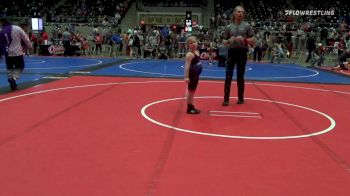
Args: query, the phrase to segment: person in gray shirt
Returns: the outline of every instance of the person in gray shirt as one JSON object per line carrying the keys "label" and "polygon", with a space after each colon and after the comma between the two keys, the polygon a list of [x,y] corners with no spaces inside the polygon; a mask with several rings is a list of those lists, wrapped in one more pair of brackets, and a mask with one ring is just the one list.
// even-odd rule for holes
{"label": "person in gray shirt", "polygon": [[224,29],[223,36],[223,43],[229,46],[227,62],[226,71],[226,76],[224,90],[224,99],[223,106],[228,106],[229,104],[230,91],[234,68],[237,63],[237,79],[238,95],[238,99],[237,104],[244,104],[244,80],[245,68],[247,59],[248,45],[255,47],[254,29],[247,23],[243,21],[244,19],[245,11],[242,6],[236,6],[233,11],[231,23]]}

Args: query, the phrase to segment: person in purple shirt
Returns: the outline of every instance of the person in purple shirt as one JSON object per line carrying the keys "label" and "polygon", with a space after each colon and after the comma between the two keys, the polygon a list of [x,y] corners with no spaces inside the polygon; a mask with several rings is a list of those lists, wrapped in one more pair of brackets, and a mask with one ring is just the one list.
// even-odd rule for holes
{"label": "person in purple shirt", "polygon": [[8,81],[12,90],[17,90],[17,85],[16,80],[18,80],[25,67],[23,55],[23,47],[26,47],[28,49],[32,49],[32,45],[28,36],[19,26],[13,25],[4,17],[0,17],[0,26],[2,29],[0,32],[0,61],[4,54],[7,68]]}

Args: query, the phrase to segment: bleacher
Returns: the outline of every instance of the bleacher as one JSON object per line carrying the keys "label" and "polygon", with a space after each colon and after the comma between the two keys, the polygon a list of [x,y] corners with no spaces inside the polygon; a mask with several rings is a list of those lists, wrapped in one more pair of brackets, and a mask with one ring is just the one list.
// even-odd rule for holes
{"label": "bleacher", "polygon": [[245,1],[235,0],[231,1],[221,0],[216,0],[215,3],[216,5],[220,5],[217,10],[218,15],[223,14],[227,15],[232,13],[232,8],[238,5],[243,5],[247,12],[247,20],[251,20],[266,21],[266,20],[273,21],[290,22],[290,18],[285,15],[285,10],[324,10],[322,11],[334,10],[335,14],[332,16],[305,16],[293,17],[298,19],[300,21],[321,22],[330,23],[337,23],[343,19],[344,19],[344,16],[349,16],[350,10],[350,6],[347,0],[327,1],[318,1],[314,0],[308,1],[299,1],[289,0],[285,1],[279,0],[251,0]]}
{"label": "bleacher", "polygon": [[142,2],[144,6],[148,6],[169,7],[197,7],[206,6],[207,4],[207,0],[195,0],[191,1],[177,0],[143,0]]}
{"label": "bleacher", "polygon": [[50,7],[54,6],[54,1],[50,0],[38,0],[34,1],[28,0],[23,0],[21,1],[2,1],[0,5],[0,15],[5,16],[26,17],[24,16],[36,15],[41,14],[47,11]]}
{"label": "bleacher", "polygon": [[115,17],[117,12],[118,12],[121,18],[124,16],[130,5],[131,0],[121,1],[117,0],[113,1],[109,1],[95,0],[77,0],[73,1],[67,0],[63,5],[59,6],[58,1],[46,0],[36,0],[32,1],[28,0],[23,0],[21,1],[7,1],[1,2],[0,7],[0,16],[21,17],[30,17],[37,16],[45,18],[47,22],[89,22],[89,20],[94,19],[95,22],[101,22],[96,20],[99,18],[106,17],[108,18]]}

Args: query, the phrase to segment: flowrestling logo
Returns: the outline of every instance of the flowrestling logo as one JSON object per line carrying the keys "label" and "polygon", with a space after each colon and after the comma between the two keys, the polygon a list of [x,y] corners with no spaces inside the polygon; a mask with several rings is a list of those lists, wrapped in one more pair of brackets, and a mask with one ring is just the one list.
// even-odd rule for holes
{"label": "flowrestling logo", "polygon": [[285,15],[289,15],[302,16],[332,16],[336,13],[335,12],[334,10],[285,10]]}

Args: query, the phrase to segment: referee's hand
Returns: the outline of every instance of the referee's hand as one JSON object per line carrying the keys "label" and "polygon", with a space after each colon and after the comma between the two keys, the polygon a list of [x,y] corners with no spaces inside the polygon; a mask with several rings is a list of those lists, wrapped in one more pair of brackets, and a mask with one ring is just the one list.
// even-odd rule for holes
{"label": "referee's hand", "polygon": [[242,36],[237,36],[236,39],[236,41],[241,42],[245,41],[244,40],[244,37]]}
{"label": "referee's hand", "polygon": [[230,44],[235,43],[243,43],[244,41],[244,37],[240,36],[234,37],[236,36],[232,36],[230,39]]}

